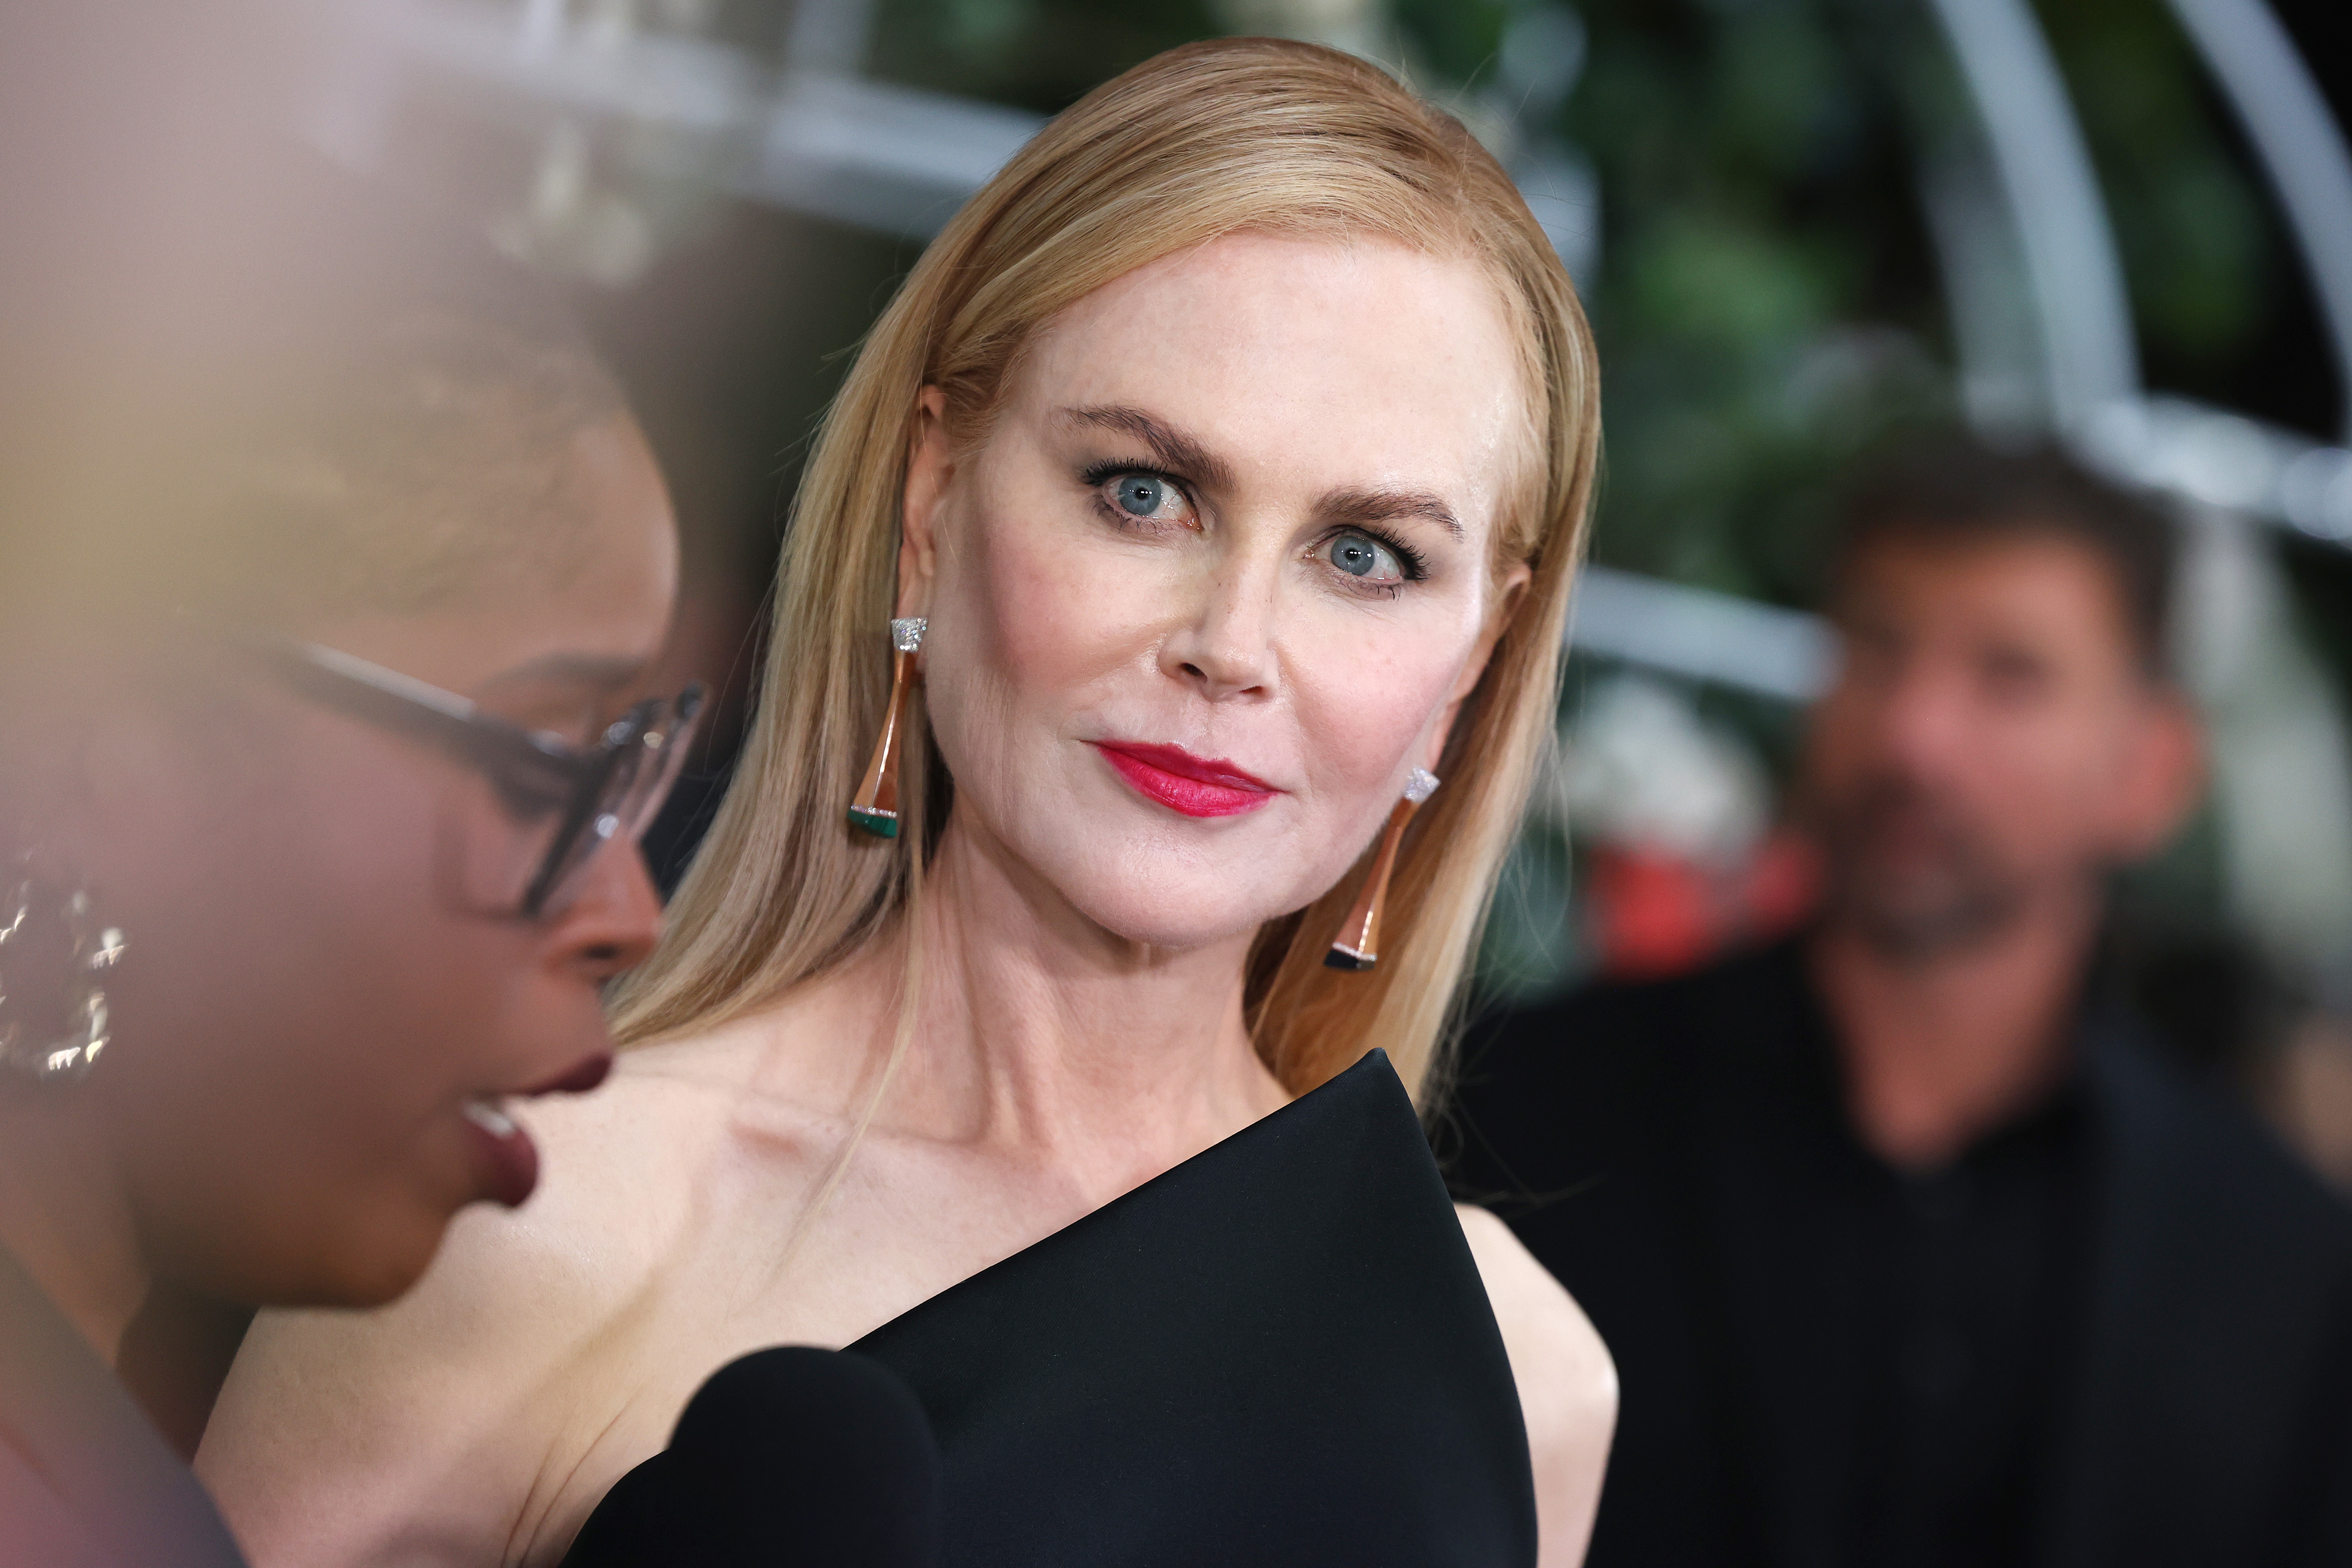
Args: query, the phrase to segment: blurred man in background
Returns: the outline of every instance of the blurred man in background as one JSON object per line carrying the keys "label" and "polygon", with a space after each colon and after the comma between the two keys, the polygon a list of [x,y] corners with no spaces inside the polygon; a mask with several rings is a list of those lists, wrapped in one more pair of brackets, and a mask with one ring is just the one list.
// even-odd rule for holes
{"label": "blurred man in background", "polygon": [[1858,489],[1835,556],[1831,613],[1845,646],[1842,673],[1811,716],[1801,784],[1830,875],[1822,916],[1799,938],[1676,980],[1587,992],[1473,1037],[1464,1068],[1454,1167],[1464,1195],[1493,1203],[1587,1308],[1619,1362],[1623,1411],[1591,1558],[1592,1563],[2141,1564],[2346,1561],[2352,1490],[2352,1219],[2240,1112],[2166,1065],[2105,992],[2095,965],[2108,872],[2158,847],[2194,804],[2201,776],[2198,724],[2165,664],[2173,540],[2168,521],[2048,451],[2012,456],[1950,441],[1907,452]]}

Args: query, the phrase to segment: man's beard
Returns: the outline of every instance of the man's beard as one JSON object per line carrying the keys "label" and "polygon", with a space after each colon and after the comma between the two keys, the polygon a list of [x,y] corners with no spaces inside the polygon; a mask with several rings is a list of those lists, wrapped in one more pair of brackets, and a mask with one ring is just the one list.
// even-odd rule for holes
{"label": "man's beard", "polygon": [[[2025,879],[2004,865],[1979,831],[1937,793],[1908,780],[1881,776],[1840,801],[1821,803],[1815,818],[1829,872],[1829,915],[1888,959],[1916,962],[1977,945],[2000,932],[2020,916],[2030,897]],[[1898,850],[1887,842],[1898,834],[1903,841]]]}

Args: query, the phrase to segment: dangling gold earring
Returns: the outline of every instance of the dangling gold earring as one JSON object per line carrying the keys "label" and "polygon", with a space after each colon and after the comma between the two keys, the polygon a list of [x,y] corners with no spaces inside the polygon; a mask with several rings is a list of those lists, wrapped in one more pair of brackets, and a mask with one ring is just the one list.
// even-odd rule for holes
{"label": "dangling gold earring", "polygon": [[883,728],[864,781],[846,814],[852,825],[877,837],[895,839],[898,832],[898,742],[908,693],[913,679],[917,653],[928,626],[925,617],[894,618],[888,623],[894,651],[893,684]]}
{"label": "dangling gold earring", "polygon": [[1393,807],[1372,867],[1353,910],[1324,960],[1326,967],[1349,971],[1368,971],[1377,964],[1379,936],[1384,901],[1404,828],[1420,805],[1432,795],[1441,781],[1433,774],[1416,767],[1411,773],[1402,796]]}

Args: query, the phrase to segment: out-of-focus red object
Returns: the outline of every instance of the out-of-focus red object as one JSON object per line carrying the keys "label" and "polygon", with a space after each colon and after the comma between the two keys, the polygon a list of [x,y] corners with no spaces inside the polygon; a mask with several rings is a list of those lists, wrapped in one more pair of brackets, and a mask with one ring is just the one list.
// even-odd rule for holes
{"label": "out-of-focus red object", "polygon": [[1658,978],[1690,971],[1729,949],[1771,940],[1793,929],[1811,914],[1822,881],[1816,852],[1803,837],[1785,828],[1769,835],[1747,860],[1728,867],[1708,866],[1660,851],[1620,845],[1599,844],[1589,851],[1585,893],[1587,918],[1603,976],[1612,979]]}

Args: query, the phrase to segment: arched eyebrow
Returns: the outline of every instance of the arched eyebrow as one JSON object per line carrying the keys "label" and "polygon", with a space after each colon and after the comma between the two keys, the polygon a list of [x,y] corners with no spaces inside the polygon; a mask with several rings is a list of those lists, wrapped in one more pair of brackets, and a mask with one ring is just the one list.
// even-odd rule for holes
{"label": "arched eyebrow", "polygon": [[1209,489],[1230,488],[1234,480],[1231,468],[1197,439],[1139,409],[1122,405],[1066,408],[1059,411],[1060,418],[1133,436],[1150,448],[1154,460],[1177,476]]}
{"label": "arched eyebrow", "polygon": [[1466,539],[1465,531],[1444,499],[1426,491],[1364,490],[1350,489],[1333,492],[1321,499],[1317,510],[1336,524],[1363,524],[1416,518],[1436,524],[1459,542]]}
{"label": "arched eyebrow", "polygon": [[[1144,411],[1125,405],[1062,408],[1059,418],[1129,435],[1145,443],[1156,462],[1179,477],[1210,489],[1232,487],[1232,468],[1198,439]],[[1330,492],[1318,500],[1316,513],[1334,525],[1364,524],[1416,518],[1436,524],[1458,542],[1466,539],[1465,531],[1444,499],[1425,490],[1345,489]]]}

